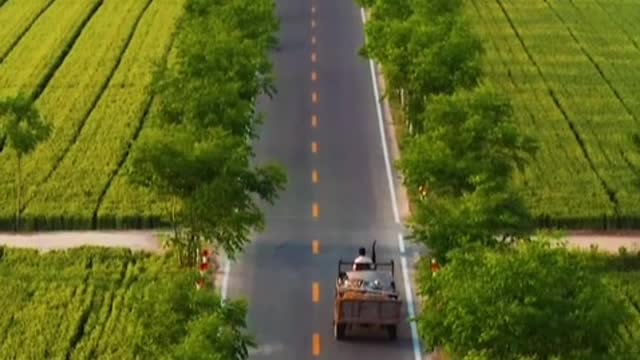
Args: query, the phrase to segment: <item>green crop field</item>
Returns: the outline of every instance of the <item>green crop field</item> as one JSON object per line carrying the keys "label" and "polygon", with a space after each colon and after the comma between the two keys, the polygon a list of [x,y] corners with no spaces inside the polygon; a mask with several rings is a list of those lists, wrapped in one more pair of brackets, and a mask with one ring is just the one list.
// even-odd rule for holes
{"label": "green crop field", "polygon": [[213,292],[197,291],[194,283],[198,275],[192,272],[178,270],[171,258],[116,249],[88,248],[39,254],[34,250],[0,248],[0,305],[3,310],[0,315],[0,359],[88,359],[93,358],[128,359],[156,359],[164,357],[187,336],[187,325],[201,316],[214,312],[216,306],[206,302],[220,302]]}
{"label": "green crop field", "polygon": [[630,135],[640,129],[640,0],[539,0],[533,1],[511,0],[468,0],[468,16],[484,42],[486,51],[484,68],[488,78],[511,96],[520,126],[538,139],[541,147],[537,158],[519,177],[534,214],[541,224],[565,226],[575,228],[639,228],[640,222],[640,156],[633,148]]}
{"label": "green crop field", "polygon": [[[161,211],[158,207],[147,208],[152,201],[141,191],[124,184],[119,173],[149,116],[152,101],[150,87],[155,66],[165,61],[173,40],[177,22],[183,10],[184,0],[38,0],[29,1],[9,0],[0,6],[0,23],[4,24],[0,37],[0,97],[12,96],[22,91],[35,97],[37,108],[53,127],[52,136],[22,162],[24,202],[20,208],[26,229],[62,229],[124,226],[129,227],[151,226],[156,223]],[[14,225],[16,156],[10,151],[0,148],[0,229],[11,229]],[[109,203],[106,211],[102,210],[104,199],[118,198],[117,204]],[[105,220],[99,216],[105,212],[112,216]]]}
{"label": "green crop field", "polygon": [[640,344],[640,271],[633,271],[629,272],[613,272],[607,275],[608,279],[619,292],[621,294],[626,298],[627,303],[634,318],[633,322],[623,330],[622,335],[628,337],[632,343]]}

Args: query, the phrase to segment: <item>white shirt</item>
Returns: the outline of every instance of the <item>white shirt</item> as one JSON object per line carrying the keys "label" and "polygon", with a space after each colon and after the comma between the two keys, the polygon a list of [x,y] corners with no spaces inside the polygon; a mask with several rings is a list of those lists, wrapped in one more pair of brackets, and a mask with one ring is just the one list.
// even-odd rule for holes
{"label": "white shirt", "polygon": [[369,257],[365,256],[359,256],[354,260],[353,269],[354,270],[356,270],[356,265],[359,264],[373,264],[372,260]]}

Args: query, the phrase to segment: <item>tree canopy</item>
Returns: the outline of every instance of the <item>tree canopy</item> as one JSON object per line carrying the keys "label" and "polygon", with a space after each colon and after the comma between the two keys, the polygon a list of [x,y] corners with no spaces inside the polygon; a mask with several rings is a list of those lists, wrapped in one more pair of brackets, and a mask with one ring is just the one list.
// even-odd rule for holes
{"label": "tree canopy", "polygon": [[235,0],[229,1],[207,0],[189,0],[176,38],[175,57],[158,71],[155,90],[160,110],[156,124],[132,154],[129,179],[133,183],[148,188],[171,203],[171,221],[174,230],[169,242],[179,251],[185,264],[193,265],[198,248],[204,243],[219,246],[231,259],[250,241],[249,234],[264,227],[264,216],[257,202],[272,203],[286,183],[286,177],[281,167],[271,164],[257,165],[252,162],[254,156],[250,141],[257,136],[257,128],[262,121],[262,115],[255,110],[256,99],[260,96],[273,94],[273,75],[268,53],[275,45],[275,32],[278,28],[274,3],[270,0]]}
{"label": "tree canopy", "polygon": [[619,329],[629,320],[627,310],[621,298],[606,285],[584,258],[572,253],[564,247],[551,247],[548,243],[540,241],[492,250],[481,246],[462,247],[451,252],[449,264],[433,276],[427,267],[421,270],[421,291],[425,298],[424,310],[419,321],[419,326],[429,346],[445,346],[454,358],[483,359],[605,359],[619,344]]}

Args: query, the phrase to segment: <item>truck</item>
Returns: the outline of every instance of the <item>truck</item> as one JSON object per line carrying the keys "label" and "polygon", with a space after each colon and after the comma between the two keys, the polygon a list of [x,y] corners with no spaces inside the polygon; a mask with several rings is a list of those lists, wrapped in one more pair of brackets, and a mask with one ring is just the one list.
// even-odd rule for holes
{"label": "truck", "polygon": [[395,281],[394,264],[393,260],[382,263],[376,263],[374,254],[374,263],[367,269],[354,269],[354,262],[346,262],[340,259],[338,263],[338,274],[335,285],[334,302],[334,316],[333,323],[335,339],[339,341],[346,339],[346,331],[358,327],[380,328],[385,329],[390,340],[397,340],[397,327],[402,320],[403,312],[403,303],[396,290]]}

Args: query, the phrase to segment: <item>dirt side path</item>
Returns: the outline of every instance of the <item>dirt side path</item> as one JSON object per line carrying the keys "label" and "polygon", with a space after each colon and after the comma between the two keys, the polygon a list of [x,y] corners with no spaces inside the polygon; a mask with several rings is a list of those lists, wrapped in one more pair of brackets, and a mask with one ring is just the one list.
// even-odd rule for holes
{"label": "dirt side path", "polygon": [[64,249],[90,245],[90,246],[121,247],[158,253],[162,252],[160,241],[154,231],[61,231],[59,232],[25,233],[18,234],[0,233],[0,245],[4,245],[12,247],[34,248],[45,251]]}
{"label": "dirt side path", "polygon": [[630,251],[640,251],[640,232],[636,231],[630,232],[577,232],[569,233],[566,237],[569,246],[578,248],[589,249],[592,245],[596,245],[601,250],[617,253],[620,247],[624,247]]}

